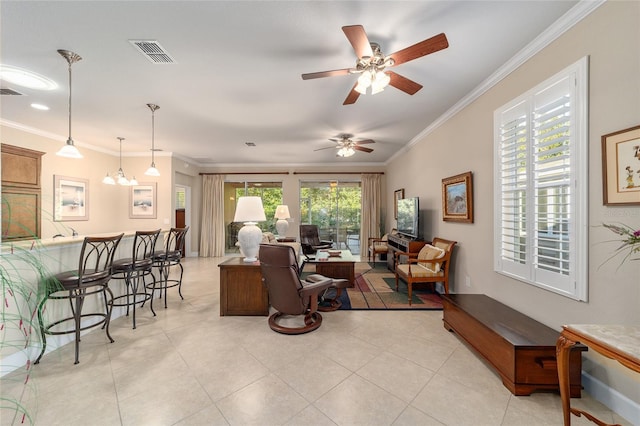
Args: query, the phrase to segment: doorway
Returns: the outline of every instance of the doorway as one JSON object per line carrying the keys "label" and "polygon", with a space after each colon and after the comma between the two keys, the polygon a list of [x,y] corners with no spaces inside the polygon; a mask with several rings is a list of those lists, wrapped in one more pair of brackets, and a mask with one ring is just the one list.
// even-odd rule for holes
{"label": "doorway", "polygon": [[[191,212],[190,207],[191,191],[191,187],[180,185],[175,185],[175,206],[174,219],[175,227],[180,228],[187,226],[191,227]],[[187,232],[184,243],[185,246],[182,251],[183,253],[183,257],[191,255],[191,232]]]}

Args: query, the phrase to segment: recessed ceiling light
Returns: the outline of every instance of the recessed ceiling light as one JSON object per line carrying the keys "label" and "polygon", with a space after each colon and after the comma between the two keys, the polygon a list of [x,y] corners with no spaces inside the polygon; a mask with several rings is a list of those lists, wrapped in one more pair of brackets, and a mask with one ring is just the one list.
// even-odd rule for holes
{"label": "recessed ceiling light", "polygon": [[46,111],[50,109],[48,106],[41,104],[36,103],[32,103],[30,106],[35,109],[40,110]]}
{"label": "recessed ceiling light", "polygon": [[48,78],[30,71],[9,65],[0,65],[0,79],[7,82],[32,89],[41,90],[54,90],[59,86],[54,81]]}

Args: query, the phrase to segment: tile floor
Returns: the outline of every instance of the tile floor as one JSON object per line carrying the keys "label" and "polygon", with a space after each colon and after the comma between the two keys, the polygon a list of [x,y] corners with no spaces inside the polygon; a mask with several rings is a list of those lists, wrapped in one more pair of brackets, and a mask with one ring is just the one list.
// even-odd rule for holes
{"label": "tile floor", "polygon": [[[184,301],[180,300],[175,289],[169,294],[169,308],[156,308],[158,315],[154,318],[147,307],[138,311],[138,328],[132,331],[130,318],[121,317],[113,321],[111,331],[116,343],[109,343],[103,331],[96,329],[82,339],[79,365],[73,365],[73,344],[48,354],[33,369],[30,385],[26,387],[24,400],[37,425],[460,425],[562,425],[562,413],[559,395],[551,393],[537,393],[527,397],[514,397],[502,384],[499,378],[452,334],[443,329],[441,312],[338,311],[324,314],[324,324],[316,331],[302,336],[284,336],[269,330],[266,317],[219,317],[219,264],[223,258],[190,258],[185,260]],[[605,421],[630,424],[584,393],[582,399],[571,400],[575,406],[584,407]],[[575,425],[593,424],[582,418],[572,417]],[[13,420],[6,415],[0,423],[10,425]]]}

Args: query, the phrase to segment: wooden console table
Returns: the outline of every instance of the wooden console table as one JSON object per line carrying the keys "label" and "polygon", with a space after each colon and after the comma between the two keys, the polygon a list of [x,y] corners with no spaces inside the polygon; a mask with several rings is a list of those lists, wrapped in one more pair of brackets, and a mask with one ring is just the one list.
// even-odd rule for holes
{"label": "wooden console table", "polygon": [[[537,390],[559,390],[559,384],[556,360],[556,343],[559,332],[483,294],[450,294],[442,295],[444,312],[443,317],[444,327],[450,331],[454,331],[494,367],[502,379],[503,384],[515,395],[521,396],[528,395]],[[570,374],[572,381],[570,389],[571,397],[581,397],[581,351],[588,349],[583,345],[579,345],[566,354],[572,361]]]}
{"label": "wooden console table", "polygon": [[242,257],[234,257],[225,261],[218,265],[220,269],[220,316],[231,315],[262,315],[267,316],[269,313],[268,290],[263,284],[261,271],[259,262],[245,263]]}
{"label": "wooden console table", "polygon": [[420,251],[427,243],[426,241],[411,239],[402,236],[398,234],[393,235],[389,235],[387,242],[388,249],[387,258],[387,267],[391,272],[395,272],[395,263],[396,259],[395,252],[415,253],[419,253]]}
{"label": "wooden console table", "polygon": [[569,371],[571,362],[569,354],[572,347],[579,342],[607,357],[616,360],[633,371],[640,372],[640,326],[606,325],[590,324],[586,325],[565,325],[556,343],[558,364],[558,372],[564,420],[564,426],[570,426],[572,413],[579,417],[583,415],[588,419],[601,426],[608,425],[585,411],[570,407],[569,389],[570,385]]}

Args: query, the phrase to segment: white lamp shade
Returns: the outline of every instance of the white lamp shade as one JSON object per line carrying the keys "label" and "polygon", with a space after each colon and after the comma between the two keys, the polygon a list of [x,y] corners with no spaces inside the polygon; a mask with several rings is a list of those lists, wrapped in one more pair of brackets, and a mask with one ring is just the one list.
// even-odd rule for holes
{"label": "white lamp shade", "polygon": [[81,159],[83,157],[77,148],[71,143],[67,142],[56,154],[56,155],[67,158]]}
{"label": "white lamp shade", "polygon": [[278,205],[275,212],[274,218],[281,219],[288,219],[291,217],[289,211],[288,206],[286,205]]}
{"label": "white lamp shade", "polygon": [[255,196],[245,196],[239,198],[236,207],[234,222],[258,222],[265,221],[266,219],[261,197]]}

